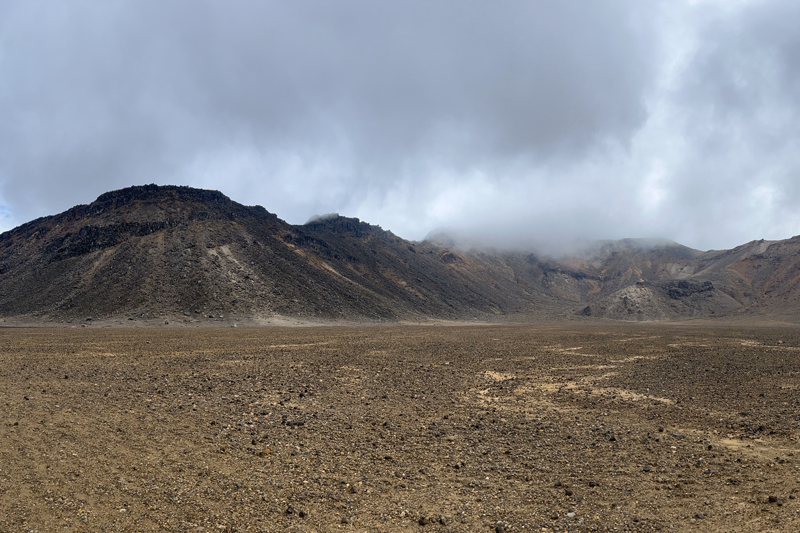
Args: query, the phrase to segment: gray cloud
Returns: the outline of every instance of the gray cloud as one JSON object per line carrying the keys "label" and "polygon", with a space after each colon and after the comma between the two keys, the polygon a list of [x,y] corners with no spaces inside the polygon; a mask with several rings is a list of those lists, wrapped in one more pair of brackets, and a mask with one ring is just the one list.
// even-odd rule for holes
{"label": "gray cloud", "polygon": [[696,44],[675,91],[673,121],[687,143],[674,168],[671,187],[674,198],[671,206],[685,218],[684,227],[696,233],[720,234],[725,246],[743,238],[783,238],[800,233],[800,218],[797,214],[800,174],[800,68],[800,37],[796,30],[800,17],[800,7],[795,2],[748,2],[739,9],[719,12],[713,4],[698,9],[700,23]]}
{"label": "gray cloud", "polygon": [[104,191],[139,183],[178,183],[219,189],[240,202],[261,204],[291,222],[301,223],[316,213],[339,212],[382,225],[405,237],[420,238],[435,227],[448,227],[495,243],[562,241],[582,238],[667,237],[700,247],[721,247],[764,236],[786,237],[800,229],[791,207],[797,198],[798,86],[798,10],[791,2],[664,4],[617,0],[589,2],[386,2],[309,0],[297,2],[73,2],[66,4],[13,1],[0,5],[0,124],[0,204],[9,208],[6,226],[88,201]]}

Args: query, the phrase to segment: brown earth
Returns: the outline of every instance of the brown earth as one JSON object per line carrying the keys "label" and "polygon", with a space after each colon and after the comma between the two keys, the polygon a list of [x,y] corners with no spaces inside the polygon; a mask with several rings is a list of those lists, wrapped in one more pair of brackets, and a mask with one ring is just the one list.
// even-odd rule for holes
{"label": "brown earth", "polygon": [[0,328],[0,531],[465,531],[800,531],[800,395],[800,331],[793,327],[557,326],[266,328]]}

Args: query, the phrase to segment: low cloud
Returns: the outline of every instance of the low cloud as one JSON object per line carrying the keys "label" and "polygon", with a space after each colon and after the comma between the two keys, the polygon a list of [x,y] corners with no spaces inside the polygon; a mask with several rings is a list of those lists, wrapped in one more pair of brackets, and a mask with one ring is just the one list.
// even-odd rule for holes
{"label": "low cloud", "polygon": [[665,237],[699,248],[725,248],[756,238],[783,238],[800,233],[799,198],[800,92],[800,10],[794,2],[640,2],[620,0],[589,2],[407,2],[391,4],[364,1],[234,2],[76,1],[67,5],[18,0],[0,6],[0,160],[0,195],[9,207],[8,225],[90,201],[104,191],[142,183],[171,183],[218,189],[240,202],[260,205],[299,225],[315,213],[336,212],[378,224],[406,238],[421,239],[433,229],[448,227],[473,239],[510,246],[527,242],[563,242],[594,238]]}

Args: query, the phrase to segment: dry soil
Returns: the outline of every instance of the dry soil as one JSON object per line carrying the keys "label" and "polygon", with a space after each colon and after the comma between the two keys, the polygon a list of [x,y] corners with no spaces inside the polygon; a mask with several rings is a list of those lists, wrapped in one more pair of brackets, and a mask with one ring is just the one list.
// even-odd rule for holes
{"label": "dry soil", "polygon": [[0,531],[208,531],[485,531],[800,531],[800,460],[800,333],[799,329],[667,326],[591,327],[472,326],[466,327],[208,328],[10,328],[0,329]]}

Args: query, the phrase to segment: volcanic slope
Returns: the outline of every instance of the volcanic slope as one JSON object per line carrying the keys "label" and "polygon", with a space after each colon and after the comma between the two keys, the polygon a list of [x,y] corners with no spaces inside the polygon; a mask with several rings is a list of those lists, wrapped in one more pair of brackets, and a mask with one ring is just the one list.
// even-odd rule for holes
{"label": "volcanic slope", "polygon": [[91,204],[78,206],[60,214],[34,220],[0,236],[0,316],[28,316],[53,319],[83,317],[166,316],[188,314],[207,318],[230,314],[262,316],[280,315],[358,319],[396,319],[415,316],[454,318],[532,311],[534,298],[505,273],[495,276],[497,269],[476,257],[427,243],[413,243],[357,219],[338,217],[302,226],[289,225],[261,207],[242,206],[218,192],[181,187],[147,185],[105,193]]}
{"label": "volcanic slope", "polygon": [[267,318],[277,315],[318,319],[372,320],[497,318],[501,315],[546,320],[573,315],[639,321],[734,316],[768,315],[795,322],[800,313],[800,237],[782,241],[754,241],[731,250],[702,252],[668,241],[639,240],[605,241],[556,260],[530,252],[466,251],[432,241],[412,242],[354,218],[336,216],[317,219],[302,226],[288,224],[259,206],[247,207],[232,201],[222,193],[185,187],[146,185],[106,193],[90,204],[30,222],[0,235],[0,316],[55,321],[79,318],[176,317],[208,320],[231,316]]}
{"label": "volcanic slope", "polygon": [[[672,244],[653,247],[646,253],[616,251],[612,255],[629,255],[617,261],[613,277],[619,277],[626,264],[640,279],[634,283],[623,284],[615,291],[593,300],[584,313],[612,318],[622,318],[625,314],[646,320],[695,318],[722,316],[739,316],[746,319],[760,316],[795,322],[800,319],[800,237],[777,241],[753,241],[729,250],[701,252]],[[604,261],[600,266],[607,272],[610,261]],[[672,253],[665,253],[666,249],[672,249]]]}

